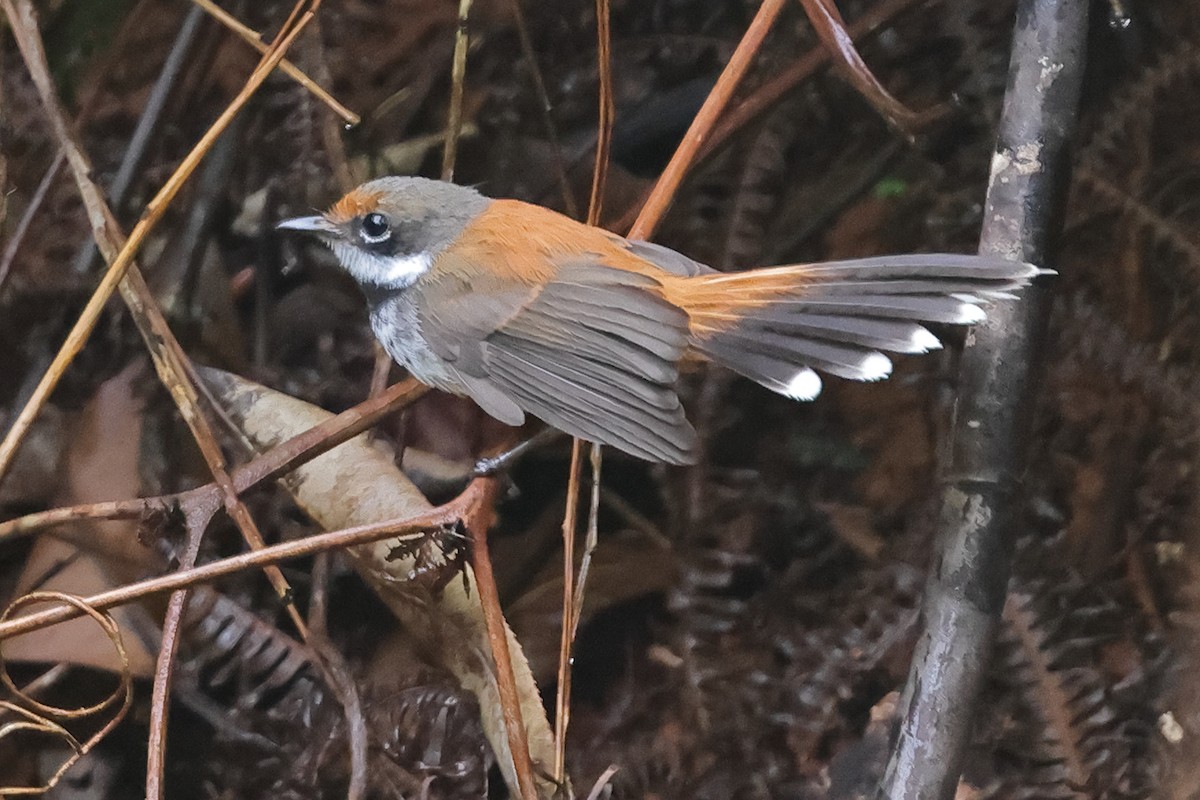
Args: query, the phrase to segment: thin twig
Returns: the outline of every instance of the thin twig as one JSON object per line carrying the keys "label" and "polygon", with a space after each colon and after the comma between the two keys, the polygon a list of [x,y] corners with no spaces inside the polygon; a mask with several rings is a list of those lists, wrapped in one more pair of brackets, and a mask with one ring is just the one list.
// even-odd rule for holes
{"label": "thin twig", "polygon": [[[115,213],[120,211],[133,180],[144,159],[153,136],[160,128],[160,119],[172,91],[188,59],[204,17],[201,9],[191,8],[179,30],[149,94],[108,191],[108,201]],[[98,250],[90,236],[79,249],[72,263],[71,271],[77,276],[89,273]]]}
{"label": "thin twig", "polygon": [[522,800],[537,800],[538,796],[525,725],[522,717],[520,697],[513,670],[506,625],[503,615],[488,548],[488,535],[493,507],[491,494],[495,491],[494,482],[489,482],[485,489],[485,501],[476,506],[476,519],[470,527],[472,536],[471,560],[484,617],[489,643],[495,663],[497,685],[509,743]]}
{"label": "thin twig", "polygon": [[[575,438],[573,442],[562,531],[564,558],[562,617],[556,698],[554,778],[561,785],[566,783],[566,740],[570,717],[573,654],[591,554],[595,547],[602,449],[598,443],[591,443],[592,493],[584,557],[577,580],[575,576],[575,541],[582,458],[582,440]],[[587,220],[588,225],[598,225],[601,217],[610,158],[615,112],[611,50],[611,12],[609,0],[596,0],[597,42],[599,97],[597,139]]]}
{"label": "thin twig", "polygon": [[[696,163],[705,160],[739,131],[776,105],[779,100],[830,62],[829,52],[821,45],[813,48],[756,89],[746,98],[727,110],[709,133],[695,158]],[[902,12],[918,4],[923,0],[884,0],[848,26],[852,39],[857,40],[874,33]],[[612,226],[616,231],[629,228],[649,197],[648,193]]]}
{"label": "thin twig", "polygon": [[[250,569],[273,565],[286,560],[412,534],[454,524],[471,515],[484,499],[492,499],[487,479],[477,479],[454,500],[418,516],[401,520],[391,520],[312,536],[244,553],[187,570],[182,570],[105,591],[81,600],[85,605],[100,611],[132,602],[154,595],[203,584]],[[0,622],[0,641],[79,617],[83,612],[72,606],[37,612]]]}
{"label": "thin twig", "polygon": [[563,208],[570,217],[578,218],[578,210],[574,195],[569,184],[564,156],[558,131],[553,115],[553,109],[540,67],[538,63],[522,5],[520,0],[509,0],[523,55],[529,68],[542,112],[543,122],[551,149],[552,159],[563,202]]}
{"label": "thin twig", "polygon": [[587,800],[598,800],[613,778],[620,768],[616,765],[610,765],[600,776],[587,796]]}
{"label": "thin twig", "polygon": [[[237,492],[241,493],[263,482],[278,477],[358,435],[392,413],[409,405],[428,391],[427,387],[409,379],[392,386],[381,396],[367,400],[286,441],[233,470],[230,477]],[[220,490],[215,482],[182,493],[152,497],[52,509],[0,523],[0,542],[56,525],[85,519],[108,520],[137,518],[147,513],[204,502],[209,498],[219,498]]]}
{"label": "thin twig", "polygon": [[314,558],[310,575],[311,585],[307,613],[307,623],[310,635],[328,637],[329,584],[332,570],[332,562],[330,554],[321,554]]}
{"label": "thin twig", "polygon": [[[289,60],[284,58],[279,64],[280,70],[293,79],[330,108],[350,125],[358,125],[361,118],[342,104]],[[190,0],[196,5],[264,55],[268,53],[268,45],[263,42],[261,35],[209,0]]]}
{"label": "thin twig", "polygon": [[573,437],[566,497],[562,526],[563,552],[563,585],[562,612],[555,709],[555,755],[554,774],[555,780],[561,783],[565,777],[566,730],[569,723],[569,707],[573,634],[571,623],[573,615],[575,568],[574,557],[578,501],[582,469],[583,440]]}
{"label": "thin twig", "polygon": [[[830,52],[825,47],[815,47],[769,80],[728,111],[714,128],[697,157],[699,161],[709,156],[734,133],[776,105],[781,98],[823,67],[829,66],[831,62]],[[875,33],[899,14],[922,2],[922,0],[886,0],[871,8],[847,27],[851,40],[855,41]],[[928,6],[941,1],[933,0]]]}
{"label": "thin twig", "polygon": [[572,640],[577,636],[579,623],[581,619],[585,597],[585,590],[593,556],[598,543],[598,518],[600,499],[602,452],[600,444],[592,443],[590,449],[591,489],[584,549],[580,565],[579,574],[575,589],[574,608],[574,615],[571,620]]}
{"label": "thin twig", "polygon": [[632,239],[649,239],[664,215],[685,175],[714,125],[729,101],[787,0],[764,0],[731,57],[656,184],[627,236]]}
{"label": "thin twig", "polygon": [[44,174],[30,201],[13,232],[0,259],[0,293],[9,274],[17,254],[33,220],[44,201],[65,160],[65,154],[59,150],[50,166]]}
{"label": "thin twig", "polygon": [[455,46],[453,56],[451,80],[451,94],[442,164],[441,179],[445,181],[453,181],[458,143],[461,134],[465,75],[469,41],[468,23],[472,0],[459,0]]}
{"label": "thin twig", "polygon": [[0,523],[0,545],[5,542],[50,527],[85,520],[107,521],[112,520],[135,519],[153,511],[165,511],[176,504],[181,495],[169,495],[161,498],[152,498],[105,502],[52,509],[35,513]]}
{"label": "thin twig", "polygon": [[854,89],[893,126],[911,138],[919,129],[942,115],[944,109],[936,108],[922,112],[912,111],[888,92],[875,76],[855,47],[853,37],[833,0],[800,0],[808,18],[824,47],[835,59],[835,63]]}
{"label": "thin twig", "polygon": [[[131,265],[138,250],[207,151],[270,73],[313,14],[310,10],[257,67],[240,92],[189,153],[148,205],[119,252],[113,255],[108,269],[30,399],[22,409],[0,445],[0,481],[7,472],[21,442],[68,366],[83,347],[111,296]],[[10,26],[44,104],[51,112],[51,123],[60,142],[70,142],[72,137],[50,76],[31,0],[0,0],[10,22]],[[71,148],[66,151],[67,161],[77,176],[88,176],[92,166],[81,149]],[[92,222],[98,240],[107,239],[117,227],[110,214],[101,206],[100,215],[108,218],[102,223]],[[87,206],[102,197],[84,197]],[[98,209],[92,206],[89,210],[94,216]]]}
{"label": "thin twig", "polygon": [[[1020,524],[1020,483],[1025,464],[1038,355],[1043,352],[1050,296],[1035,286],[1020,301],[997,304],[966,339],[962,360],[950,458],[944,472],[938,550],[922,610],[925,629],[919,639],[901,704],[901,728],[878,795],[889,800],[933,800],[955,796],[979,690],[989,665],[993,637],[1004,605],[1014,541]],[[1085,61],[1088,0],[1019,0],[1008,83],[989,183],[979,253],[1038,264],[1046,261],[1062,215],[1069,178],[1069,148],[1076,122]]]}
{"label": "thin twig", "polygon": [[[146,785],[146,800],[160,800],[164,795],[163,791],[166,756],[167,725],[176,652],[179,644],[183,617],[190,594],[189,589],[181,589],[173,592],[169,598],[162,628],[161,642],[156,662],[150,709]],[[207,507],[194,506],[188,515],[186,544],[179,560],[179,569],[186,570],[194,567],[199,554],[204,532],[219,506],[211,502]]]}
{"label": "thin twig", "polygon": [[612,72],[610,11],[609,0],[596,0],[599,89],[598,130],[587,221],[589,225],[598,225],[601,218],[609,168],[615,116],[615,104]]}

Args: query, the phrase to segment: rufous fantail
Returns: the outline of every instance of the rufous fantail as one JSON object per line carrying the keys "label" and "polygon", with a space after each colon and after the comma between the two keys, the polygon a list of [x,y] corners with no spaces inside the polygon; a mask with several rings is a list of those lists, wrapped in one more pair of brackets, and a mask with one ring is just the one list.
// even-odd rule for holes
{"label": "rufous fantail", "polygon": [[1033,265],[982,256],[935,254],[889,256],[722,273],[662,246],[625,238],[535,205],[509,199],[490,199],[468,187],[417,177],[385,177],[360,185],[321,215],[286,220],[277,227],[314,233],[329,246],[366,295],[373,331],[390,355],[420,381],[453,394],[470,397],[492,417],[516,427],[530,414],[569,434],[654,461],[685,465],[697,457],[697,436],[685,415],[675,387],[681,361],[696,357],[719,364],[797,401],[815,399],[823,384],[814,369],[852,380],[873,381],[889,376],[893,363],[881,352],[924,353],[942,345],[920,322],[971,324],[984,319],[983,303],[1010,295],[1040,272]]}

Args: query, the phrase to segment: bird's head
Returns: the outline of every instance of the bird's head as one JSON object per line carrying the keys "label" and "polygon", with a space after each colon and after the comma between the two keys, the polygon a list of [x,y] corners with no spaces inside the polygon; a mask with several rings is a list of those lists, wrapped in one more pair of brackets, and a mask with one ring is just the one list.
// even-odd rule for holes
{"label": "bird's head", "polygon": [[279,229],[301,231],[315,235],[331,248],[343,268],[365,288],[406,289],[429,269],[436,255],[454,242],[469,223],[491,202],[472,188],[419,177],[385,177],[362,184],[337,201],[325,214],[288,219],[276,225]]}

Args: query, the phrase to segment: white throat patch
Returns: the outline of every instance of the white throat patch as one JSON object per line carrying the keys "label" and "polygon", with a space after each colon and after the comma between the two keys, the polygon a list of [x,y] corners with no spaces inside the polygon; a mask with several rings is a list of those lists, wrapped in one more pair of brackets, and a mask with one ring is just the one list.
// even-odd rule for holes
{"label": "white throat patch", "polygon": [[429,253],[425,252],[407,255],[387,256],[380,256],[344,242],[334,242],[332,249],[344,268],[360,283],[394,289],[403,289],[409,287],[422,275],[430,269],[433,259]]}

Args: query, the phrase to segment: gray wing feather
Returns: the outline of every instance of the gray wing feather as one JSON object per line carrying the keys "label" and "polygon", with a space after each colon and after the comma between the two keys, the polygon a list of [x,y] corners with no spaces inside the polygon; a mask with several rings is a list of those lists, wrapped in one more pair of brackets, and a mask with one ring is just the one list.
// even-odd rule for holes
{"label": "gray wing feather", "polygon": [[513,291],[493,304],[490,326],[479,313],[478,294],[467,287],[443,287],[435,303],[429,294],[419,316],[425,338],[462,375],[464,390],[497,419],[514,418],[513,408],[528,412],[575,436],[612,445],[642,458],[681,464],[693,459],[697,442],[674,389],[679,363],[689,342],[687,315],[658,296],[655,279],[580,260],[561,266],[556,280],[531,294]]}
{"label": "gray wing feather", "polygon": [[651,242],[626,240],[620,237],[613,237],[619,240],[620,244],[633,255],[643,259],[671,273],[685,277],[691,277],[701,274],[715,273],[717,270],[693,260],[674,250]]}
{"label": "gray wing feather", "polygon": [[[491,362],[493,379],[512,393],[535,415],[557,427],[589,440],[610,444],[639,457],[672,463],[685,463],[697,447],[696,437],[677,402],[673,411],[642,404],[637,398],[609,384],[597,381],[595,372],[586,365],[579,371],[559,358],[560,352],[506,342],[493,348]],[[629,374],[627,382],[638,382],[637,378]]]}

